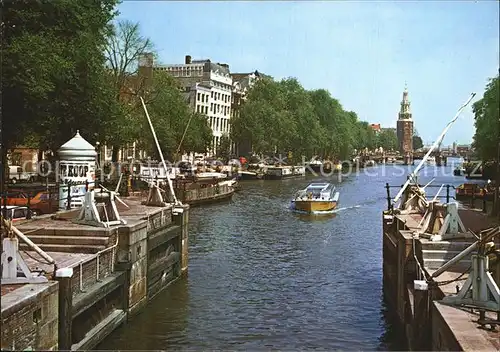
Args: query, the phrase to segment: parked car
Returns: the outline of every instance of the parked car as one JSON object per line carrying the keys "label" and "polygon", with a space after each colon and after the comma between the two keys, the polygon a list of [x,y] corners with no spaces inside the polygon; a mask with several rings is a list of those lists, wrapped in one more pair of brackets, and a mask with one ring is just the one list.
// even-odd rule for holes
{"label": "parked car", "polygon": [[11,220],[14,222],[24,219],[26,219],[29,211],[30,210],[26,207],[21,207],[9,205],[5,206],[2,206],[1,211],[3,217]]}
{"label": "parked car", "polygon": [[24,192],[11,192],[7,194],[7,205],[16,206],[29,207],[33,212],[33,213],[38,215],[43,214],[55,213],[58,209],[58,193],[54,192],[50,193],[46,191],[41,191],[43,192],[38,192],[35,196],[30,198],[28,194]]}
{"label": "parked car", "polygon": [[36,176],[37,176],[36,172],[25,172],[21,166],[9,166],[9,179],[11,183],[15,184],[21,181],[24,181],[33,182],[36,180]]}

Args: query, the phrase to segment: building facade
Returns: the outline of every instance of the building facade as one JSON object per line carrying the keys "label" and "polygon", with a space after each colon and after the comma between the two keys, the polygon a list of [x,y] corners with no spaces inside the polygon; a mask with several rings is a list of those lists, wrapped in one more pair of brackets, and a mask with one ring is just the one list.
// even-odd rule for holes
{"label": "building facade", "polygon": [[381,125],[379,124],[370,124],[370,126],[375,133],[377,134],[381,132]]}
{"label": "building facade", "polygon": [[[140,61],[140,74],[152,75],[156,71],[165,71],[176,79],[184,94],[189,105],[193,110],[206,116],[213,133],[212,147],[208,152],[209,155],[215,155],[222,136],[229,135],[230,129],[231,104],[232,96],[232,79],[230,75],[229,65],[221,63],[212,63],[210,59],[200,60],[192,60],[190,55],[186,55],[184,64],[165,64],[159,65],[154,63],[149,53],[145,58]],[[143,66],[148,65],[149,69]]]}
{"label": "building facade", "polygon": [[413,151],[413,135],[414,131],[413,126],[414,122],[413,122],[409,98],[408,97],[408,91],[406,87],[405,87],[402,100],[397,122],[397,134],[399,145],[399,151],[405,156],[411,156]]}

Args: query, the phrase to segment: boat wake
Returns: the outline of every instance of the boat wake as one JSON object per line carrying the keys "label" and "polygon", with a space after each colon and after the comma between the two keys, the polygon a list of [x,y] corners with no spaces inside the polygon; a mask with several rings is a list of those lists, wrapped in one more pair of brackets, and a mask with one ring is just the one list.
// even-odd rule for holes
{"label": "boat wake", "polygon": [[311,213],[304,211],[295,209],[294,204],[289,205],[289,209],[296,213],[301,214],[310,214],[314,215],[331,214],[335,214],[342,211],[359,208],[361,207],[361,205],[357,205],[337,208],[329,211],[312,211]]}

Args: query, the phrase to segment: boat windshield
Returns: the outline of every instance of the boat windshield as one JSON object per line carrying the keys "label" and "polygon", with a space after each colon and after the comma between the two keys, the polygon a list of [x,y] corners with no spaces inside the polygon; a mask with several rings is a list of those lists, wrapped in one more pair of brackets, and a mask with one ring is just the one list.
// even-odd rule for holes
{"label": "boat windshield", "polygon": [[323,189],[324,188],[320,188],[310,187],[311,188],[307,188],[306,193],[308,194],[312,194],[313,198],[317,198],[320,197],[321,193],[321,192]]}
{"label": "boat windshield", "polygon": [[299,190],[301,191],[298,191],[295,195],[296,198],[305,197],[307,196],[307,193],[303,190]]}

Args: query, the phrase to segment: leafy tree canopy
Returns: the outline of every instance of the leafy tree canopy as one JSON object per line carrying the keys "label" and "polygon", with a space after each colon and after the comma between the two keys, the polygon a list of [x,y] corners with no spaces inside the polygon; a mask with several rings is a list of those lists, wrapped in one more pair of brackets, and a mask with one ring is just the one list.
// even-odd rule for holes
{"label": "leafy tree canopy", "polygon": [[490,79],[482,98],[473,104],[473,110],[475,117],[475,127],[476,129],[473,144],[479,155],[484,161],[497,160],[498,146],[500,142],[500,80],[498,75],[496,78]]}
{"label": "leafy tree canopy", "polygon": [[2,1],[3,10],[2,23],[2,89],[3,101],[2,116],[5,122],[3,132],[4,152],[15,145],[24,143],[27,137],[31,143],[36,143],[42,149],[56,149],[70,138],[79,129],[84,137],[93,142],[98,138],[98,134],[106,120],[120,112],[120,107],[113,102],[113,96],[104,72],[104,50],[110,22],[115,15],[116,0],[77,1],[69,0],[20,0],[18,1]]}
{"label": "leafy tree canopy", "polygon": [[384,150],[389,151],[396,151],[398,148],[398,142],[397,135],[394,129],[384,128],[383,128],[377,136],[376,146],[378,147],[382,147]]}
{"label": "leafy tree canopy", "polygon": [[[153,83],[148,93],[145,97],[145,101],[149,101],[147,105],[148,112],[150,117],[165,158],[173,161],[185,152],[206,152],[207,149],[212,139],[212,131],[208,124],[207,117],[202,114],[192,112],[189,107],[174,78],[165,72],[157,71],[153,78]],[[155,143],[146,118],[145,113],[142,108],[133,114],[140,126],[140,136],[137,136],[140,141],[142,147],[151,155],[158,157]]]}
{"label": "leafy tree canopy", "polygon": [[354,112],[344,110],[340,103],[324,89],[309,91],[305,90],[295,78],[288,78],[278,81],[266,77],[256,82],[250,90],[246,101],[242,108],[241,113],[232,120],[231,139],[236,140],[249,140],[255,153],[278,153],[286,156],[291,151],[294,158],[299,159],[303,156],[309,158],[316,156],[335,159],[348,158],[355,149],[372,148],[376,146],[377,140],[375,133],[368,123],[360,121]]}

